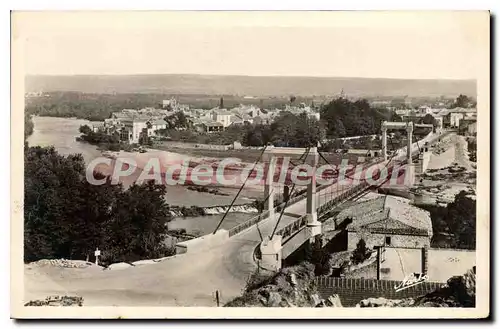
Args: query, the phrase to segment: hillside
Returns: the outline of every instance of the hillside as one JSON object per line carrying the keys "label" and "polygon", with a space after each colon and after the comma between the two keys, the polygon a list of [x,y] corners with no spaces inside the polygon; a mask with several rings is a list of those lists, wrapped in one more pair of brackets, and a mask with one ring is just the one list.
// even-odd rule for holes
{"label": "hillside", "polygon": [[274,95],[287,95],[294,94],[298,96],[327,95],[335,95],[340,93],[342,89],[347,95],[355,97],[378,96],[387,96],[434,97],[445,96],[454,97],[461,93],[476,97],[476,82],[472,80],[411,80],[368,78],[295,77],[220,76],[202,75],[171,75],[159,74],[157,75],[119,75],[115,76],[93,75],[63,76],[27,76],[25,80],[26,84],[26,92],[48,91],[77,91],[89,93],[143,93],[192,94],[269,96]]}

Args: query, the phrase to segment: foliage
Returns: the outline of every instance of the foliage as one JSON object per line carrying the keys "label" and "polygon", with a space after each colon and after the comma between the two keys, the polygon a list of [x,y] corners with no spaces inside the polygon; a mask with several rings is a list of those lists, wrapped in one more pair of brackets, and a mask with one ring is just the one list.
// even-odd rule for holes
{"label": "foliage", "polygon": [[[87,125],[81,125],[78,131],[82,134],[79,139],[88,143],[99,146],[101,149],[113,151],[128,150],[132,147],[126,143],[121,143],[118,132],[111,134],[107,134],[99,131],[95,132]],[[150,143],[149,138],[145,143]]]}
{"label": "foliage", "polygon": [[304,147],[315,145],[324,138],[324,129],[321,123],[314,118],[310,118],[305,113],[297,115],[287,112],[283,112],[271,125],[251,124],[232,126],[227,127],[225,131],[213,133],[202,133],[190,130],[186,130],[180,131],[176,129],[168,129],[160,131],[163,136],[167,136],[170,140],[204,144],[211,144],[226,145],[231,144],[235,141],[239,141],[246,146],[262,146],[271,143],[277,146]]}
{"label": "foliage", "polygon": [[[86,259],[97,247],[103,251],[102,262],[132,261],[140,257],[156,257],[172,254],[161,244],[167,229],[166,223],[170,218],[169,210],[164,198],[166,187],[148,182],[140,186],[136,185],[125,191],[121,185],[112,184],[108,177],[101,186],[90,184],[85,177],[85,165],[81,155],[60,156],[53,148],[25,147],[24,245],[24,260],[31,261],[47,258]],[[98,173],[93,173],[96,179],[106,178]]]}
{"label": "foliage", "polygon": [[26,113],[42,116],[65,117],[73,117],[85,119],[93,121],[102,121],[111,116],[111,113],[127,109],[138,109],[151,106],[156,104],[160,104],[165,97],[160,94],[95,94],[75,92],[52,92],[46,94],[45,97],[39,97],[30,99],[26,107]]}
{"label": "foliage", "polygon": [[474,100],[466,95],[460,94],[456,99],[454,103],[452,104],[450,108],[457,108],[455,107],[463,108],[467,108],[476,105]]}
{"label": "foliage", "polygon": [[420,121],[420,123],[427,124],[432,124],[434,129],[436,129],[437,125],[437,120],[430,114],[426,114]]}
{"label": "foliage", "polygon": [[272,133],[270,142],[275,146],[298,147],[303,147],[316,146],[318,142],[324,139],[324,129],[315,118],[310,118],[305,112],[299,115],[295,115],[287,112],[284,112],[271,124],[270,129]]}
{"label": "foliage", "polygon": [[31,118],[31,115],[25,113],[24,118],[24,136],[26,140],[32,134],[34,130],[34,125]]}
{"label": "foliage", "polygon": [[165,119],[164,119],[167,123],[167,129],[185,129],[189,127],[189,124],[186,116],[182,111],[178,111],[173,114],[169,116],[165,117]]}
{"label": "foliage", "polygon": [[372,108],[365,99],[353,101],[340,97],[323,106],[321,113],[322,120],[326,125],[326,135],[331,138],[377,134],[380,130],[381,122],[385,120],[390,120],[393,114],[385,110]]}
{"label": "foliage", "polygon": [[476,243],[476,201],[468,196],[466,191],[460,191],[455,197],[455,199],[453,203],[448,204],[447,209],[447,215],[445,219],[451,233],[453,233],[454,241],[456,248],[475,249]]}
{"label": "foliage", "polygon": [[[139,109],[147,107],[156,107],[161,108],[162,100],[171,98],[173,94],[155,93],[124,93],[108,94],[86,93],[71,91],[65,92],[46,92],[43,97],[27,98],[26,113],[42,116],[63,117],[73,117],[85,119],[93,121],[101,121],[111,116],[111,113],[120,111],[124,109]],[[258,99],[248,99],[243,96],[231,95],[224,95],[223,104],[227,109],[240,104],[249,105],[256,105],[271,108],[282,108],[289,103],[289,97],[266,97]],[[219,105],[220,97],[213,95],[188,93],[190,94],[176,94],[175,97],[180,104],[188,104],[195,108],[210,109]],[[311,102],[311,98],[297,96],[297,102],[303,102],[307,103]]]}
{"label": "foliage", "polygon": [[475,250],[476,246],[476,201],[467,196],[467,192],[462,191],[455,196],[455,201],[444,207],[434,205],[420,204],[419,207],[430,212],[431,216],[433,231],[433,236],[431,242],[431,246],[437,248],[444,248],[467,249]]}
{"label": "foliage", "polygon": [[365,242],[364,239],[360,239],[357,244],[355,249],[352,254],[351,259],[354,264],[358,264],[363,262],[364,261],[369,258],[370,254]]}
{"label": "foliage", "polygon": [[476,138],[468,138],[467,141],[467,146],[469,154],[469,160],[473,162],[477,162],[477,142]]}

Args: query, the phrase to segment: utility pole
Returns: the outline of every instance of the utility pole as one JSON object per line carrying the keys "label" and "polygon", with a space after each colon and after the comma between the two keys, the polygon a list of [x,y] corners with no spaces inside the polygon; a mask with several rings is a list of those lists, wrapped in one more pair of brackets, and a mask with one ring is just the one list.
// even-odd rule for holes
{"label": "utility pole", "polygon": [[216,290],[215,293],[216,303],[218,308],[220,305],[220,301],[219,290]]}

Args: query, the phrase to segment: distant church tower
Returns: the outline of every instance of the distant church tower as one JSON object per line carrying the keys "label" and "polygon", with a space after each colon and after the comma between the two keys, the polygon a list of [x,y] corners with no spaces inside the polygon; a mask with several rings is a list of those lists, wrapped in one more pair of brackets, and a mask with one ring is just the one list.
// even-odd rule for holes
{"label": "distant church tower", "polygon": [[222,109],[224,108],[223,96],[222,98],[221,96],[220,101],[219,108]]}

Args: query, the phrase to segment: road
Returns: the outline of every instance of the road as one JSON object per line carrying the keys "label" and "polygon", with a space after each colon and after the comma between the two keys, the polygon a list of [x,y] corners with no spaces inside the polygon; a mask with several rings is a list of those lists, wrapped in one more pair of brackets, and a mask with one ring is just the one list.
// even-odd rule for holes
{"label": "road", "polygon": [[[255,249],[261,241],[258,228],[263,236],[270,235],[277,221],[278,213],[274,219],[268,219],[234,236],[222,245],[202,252],[182,254],[158,263],[132,267],[120,270],[100,270],[96,268],[76,269],[49,267],[39,267],[25,270],[25,300],[43,299],[49,295],[74,295],[83,296],[85,306],[205,306],[215,306],[214,291],[219,290],[221,294],[221,302],[224,303],[240,295],[248,277],[256,270],[256,263],[253,257]],[[305,214],[306,200],[304,199],[286,208],[286,212],[300,215]],[[297,219],[296,217],[284,215],[278,226],[278,230]],[[334,196],[338,193],[336,184],[325,189],[324,193]],[[322,199],[321,205],[327,200]]]}

